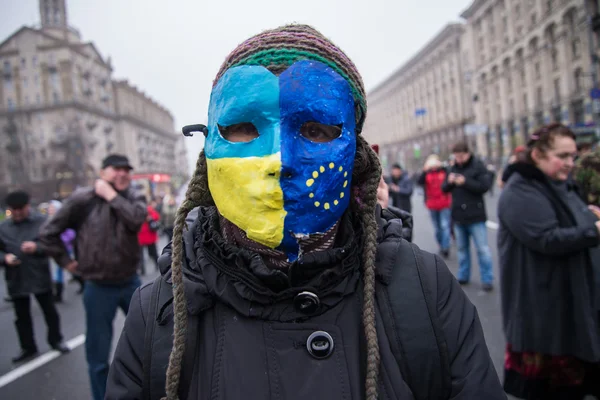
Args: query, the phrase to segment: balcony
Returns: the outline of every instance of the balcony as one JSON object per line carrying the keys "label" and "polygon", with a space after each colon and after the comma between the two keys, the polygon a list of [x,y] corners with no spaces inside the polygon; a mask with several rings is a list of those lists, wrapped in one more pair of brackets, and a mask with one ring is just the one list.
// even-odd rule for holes
{"label": "balcony", "polygon": [[55,64],[49,64],[47,67],[48,72],[52,74],[55,73],[57,73],[58,70]]}

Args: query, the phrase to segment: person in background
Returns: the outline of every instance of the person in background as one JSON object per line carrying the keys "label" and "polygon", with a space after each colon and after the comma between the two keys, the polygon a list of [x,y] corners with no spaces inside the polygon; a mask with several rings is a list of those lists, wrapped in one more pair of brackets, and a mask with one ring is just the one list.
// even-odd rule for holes
{"label": "person in background", "polygon": [[447,171],[443,166],[438,156],[434,154],[429,156],[426,161],[422,172],[417,182],[423,187],[424,193],[425,204],[430,213],[431,218],[434,226],[436,240],[440,248],[440,252],[445,259],[449,256],[451,235],[450,226],[452,196],[442,190],[442,186],[447,176]]}
{"label": "person in background", "polygon": [[[118,308],[127,314],[133,292],[142,284],[136,272],[140,257],[140,250],[137,234],[147,215],[145,197],[130,188],[132,168],[126,156],[112,153],[103,160],[99,178],[93,186],[77,189],[63,204],[52,219],[42,227],[40,234],[40,245],[62,267],[75,274],[79,273],[85,281],[83,299],[86,316],[86,355],[93,400],[104,400],[109,366],[109,358],[113,333],[113,321]],[[70,255],[61,238],[61,233],[70,228],[76,231],[75,250],[75,259]]]}
{"label": "person in background", "polygon": [[594,151],[586,154],[578,158],[576,162],[573,174],[574,180],[578,186],[579,191],[582,198],[586,204],[596,207],[600,207],[600,147]]}
{"label": "person in background", "polygon": [[454,156],[455,164],[450,170],[442,186],[442,190],[447,193],[452,193],[452,215],[457,240],[459,265],[458,278],[460,284],[464,285],[470,282],[471,265],[470,242],[472,237],[476,248],[480,267],[482,287],[484,291],[493,291],[493,282],[492,259],[488,243],[486,222],[487,218],[484,195],[492,184],[492,177],[484,164],[471,153],[466,143],[461,142],[454,145],[452,151]]}
{"label": "person in background", "polygon": [[5,268],[5,278],[8,292],[11,297],[16,318],[15,324],[21,348],[21,352],[11,360],[15,363],[22,362],[38,354],[38,349],[35,342],[33,324],[30,307],[30,296],[34,295],[44,315],[48,330],[47,340],[51,348],[62,353],[69,352],[69,348],[64,344],[60,328],[60,318],[53,301],[52,286],[49,261],[46,253],[38,244],[38,231],[47,218],[31,211],[29,194],[23,191],[10,192],[5,201],[11,213],[11,217],[7,220],[0,223],[0,265]]}
{"label": "person in background", "polygon": [[[487,164],[486,167],[490,176],[491,181],[494,182],[496,177],[496,169],[494,165],[491,162]],[[490,185],[489,193],[493,196],[494,194],[494,184]]]}
{"label": "person in background", "polygon": [[164,197],[166,196],[160,195],[156,196],[155,195],[153,202],[151,203],[155,211],[161,214],[164,202]]}
{"label": "person in background", "polygon": [[160,215],[154,207],[157,203],[153,202],[147,206],[147,215],[146,220],[142,225],[138,235],[141,256],[140,257],[140,272],[142,276],[146,274],[144,251],[145,248],[152,261],[155,265],[157,272],[158,270],[158,252],[157,248],[158,232],[160,225]]}
{"label": "person in background", "polygon": [[[53,268],[54,276],[54,300],[59,303],[63,301],[64,281],[64,275],[63,268],[62,270],[51,257],[50,262]],[[74,229],[66,229],[61,235],[61,239],[70,255],[73,257],[74,255],[73,243],[76,235]],[[47,212],[49,218],[52,218],[62,206],[61,201],[53,200],[48,203]],[[78,281],[80,285],[79,294],[83,293],[83,282],[81,279],[73,278]]]}
{"label": "person in background", "polygon": [[524,162],[526,158],[526,147],[521,145],[516,147],[513,151],[513,154],[509,157],[507,165],[503,170],[501,174],[498,175],[499,179],[497,183],[497,186],[502,189],[514,171],[514,164],[518,162]]}
{"label": "person in background", "polygon": [[505,360],[504,387],[506,392],[521,399],[581,400],[587,395],[600,396],[600,286],[594,278],[600,271],[600,221],[580,198],[570,178],[576,154],[575,135],[570,129],[558,122],[543,127],[532,134],[527,146],[526,161],[514,163],[514,172],[501,194],[498,205],[499,230],[498,239],[501,285],[501,300],[504,330],[507,342]]}
{"label": "person in background", "polygon": [[164,200],[161,213],[161,223],[163,228],[163,232],[167,237],[169,241],[171,241],[175,224],[175,220],[178,207],[176,201],[175,195],[167,195]]}
{"label": "person in background", "polygon": [[413,192],[413,182],[408,174],[404,172],[400,164],[396,163],[392,166],[391,175],[387,182],[389,187],[390,198],[393,206],[409,213],[412,213],[411,197]]}

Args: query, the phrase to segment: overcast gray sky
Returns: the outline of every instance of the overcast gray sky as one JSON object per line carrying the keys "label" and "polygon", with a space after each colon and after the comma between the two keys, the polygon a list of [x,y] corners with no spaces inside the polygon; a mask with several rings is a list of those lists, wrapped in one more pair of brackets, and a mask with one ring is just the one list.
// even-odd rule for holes
{"label": "overcast gray sky", "polygon": [[[375,86],[410,58],[429,40],[449,22],[458,21],[460,13],[470,4],[472,0],[306,0],[293,2],[282,0],[67,0],[69,23],[81,32],[83,40],[94,42],[103,56],[111,56],[115,78],[127,78],[173,112],[177,129],[186,124],[205,122],[212,81],[220,65],[228,53],[239,43],[262,30],[293,22],[310,24],[319,30],[345,51],[356,64],[363,77],[367,90]],[[39,23],[38,0],[0,0],[0,42],[24,25],[30,26]],[[187,138],[191,169],[203,144],[201,137]]]}

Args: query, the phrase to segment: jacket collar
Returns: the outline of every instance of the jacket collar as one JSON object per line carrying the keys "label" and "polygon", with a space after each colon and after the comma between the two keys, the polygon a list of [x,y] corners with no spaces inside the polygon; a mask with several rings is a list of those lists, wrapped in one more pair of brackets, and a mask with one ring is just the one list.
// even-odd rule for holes
{"label": "jacket collar", "polygon": [[[547,184],[551,183],[550,179],[538,168],[533,164],[521,162],[517,162],[509,166],[510,170],[509,174],[517,173],[526,179],[538,181]],[[567,190],[577,191],[578,189],[577,185],[572,179],[568,179],[566,183]]]}
{"label": "jacket collar", "polygon": [[[189,229],[184,234],[183,278],[188,310],[193,316],[212,306],[216,300],[227,304],[243,315],[270,320],[291,321],[307,317],[294,309],[293,298],[302,291],[311,291],[319,297],[324,312],[337,304],[345,297],[354,293],[360,280],[361,253],[362,245],[360,240],[362,233],[348,212],[341,226],[335,248],[325,251],[306,254],[286,272],[267,268],[258,255],[236,247],[224,241],[215,225],[219,221],[215,208],[200,208],[191,212],[187,219]],[[377,234],[378,242],[397,241],[403,237],[403,229],[412,229],[412,215],[396,210],[383,210],[378,206],[376,212],[378,229]],[[169,245],[159,260],[160,269],[167,283],[171,283],[171,253]],[[160,306],[159,319],[168,319],[172,314],[172,295],[165,297]],[[389,279],[393,265],[378,265],[377,274],[385,281]]]}

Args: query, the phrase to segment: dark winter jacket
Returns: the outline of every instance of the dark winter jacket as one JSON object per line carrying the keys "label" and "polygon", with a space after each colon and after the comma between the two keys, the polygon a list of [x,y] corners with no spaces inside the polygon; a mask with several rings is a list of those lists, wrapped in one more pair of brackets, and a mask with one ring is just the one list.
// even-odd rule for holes
{"label": "dark winter jacket", "polygon": [[134,275],[140,258],[138,239],[138,232],[146,217],[147,213],[144,195],[129,189],[117,195],[110,203],[95,195],[93,188],[85,188],[75,191],[41,230],[40,241],[43,247],[57,262],[63,268],[72,260],[59,236],[68,228],[74,229],[77,234],[75,245],[76,258],[79,264],[77,271],[84,279],[107,283],[117,283],[125,281]]}
{"label": "dark winter jacket", "polygon": [[[349,216],[343,219],[334,250],[306,254],[286,272],[267,269],[261,258],[226,243],[218,233],[218,217],[215,209],[205,209],[185,235],[184,284],[190,318],[199,314],[199,339],[195,355],[187,356],[182,373],[182,381],[190,381],[181,399],[359,399],[364,397],[365,354],[361,313],[362,293],[359,236]],[[441,259],[428,254],[425,268],[432,287],[451,365],[452,385],[450,399],[506,399],[486,347],[477,313]],[[153,283],[138,289],[135,293],[109,375],[106,400],[142,399],[144,336],[150,300]],[[414,398],[390,349],[398,343],[391,343],[381,320],[390,316],[377,307],[377,322],[380,353],[380,399],[410,400]],[[327,331],[333,339],[333,352],[327,359],[317,359],[307,352],[307,339],[315,331]],[[381,243],[400,240],[402,223],[398,219],[380,220],[378,236]],[[173,328],[172,307],[169,299],[157,304],[159,325]],[[302,310],[295,301],[303,290],[318,294],[320,306]],[[164,281],[170,282],[170,250],[168,246],[159,261]],[[377,280],[388,283],[393,269],[402,267],[384,262],[377,272]],[[415,379],[429,379],[430,371],[423,371]],[[171,335],[164,348],[170,349]]]}
{"label": "dark winter jacket", "polygon": [[[470,224],[484,222],[487,220],[485,204],[483,195],[490,189],[493,182],[493,176],[482,162],[471,154],[470,159],[463,165],[456,164],[450,168],[449,173],[442,185],[442,190],[448,193],[452,192],[452,218],[455,223],[462,224]],[[448,183],[448,177],[452,173],[459,174],[465,176],[465,183],[460,186]]]}
{"label": "dark winter jacket", "polygon": [[576,193],[555,185],[536,167],[526,164],[514,164],[514,172],[503,191],[498,204],[499,231],[498,238],[503,316],[505,334],[514,351],[531,351],[555,355],[571,355],[585,361],[600,362],[600,323],[594,301],[598,289],[594,283],[593,261],[600,262],[600,254],[597,250],[600,243],[600,236],[594,224],[596,219]]}
{"label": "dark winter jacket", "polygon": [[[16,223],[10,218],[0,223],[0,266],[4,267],[8,294],[12,297],[17,297],[49,292],[51,291],[52,286],[48,256],[40,248],[38,240],[40,228],[45,221],[45,217],[33,212],[29,217],[20,222]],[[37,243],[38,247],[35,253],[31,254],[22,253],[20,249],[21,244],[26,241],[32,241]],[[14,254],[22,263],[17,266],[6,266],[4,260],[6,254]]]}
{"label": "dark winter jacket", "polygon": [[390,199],[394,207],[401,209],[410,213],[412,212],[411,198],[413,191],[413,182],[409,175],[405,171],[398,179],[391,177],[387,180],[388,185],[394,184],[398,186],[399,191],[393,191],[390,185],[389,191]]}

